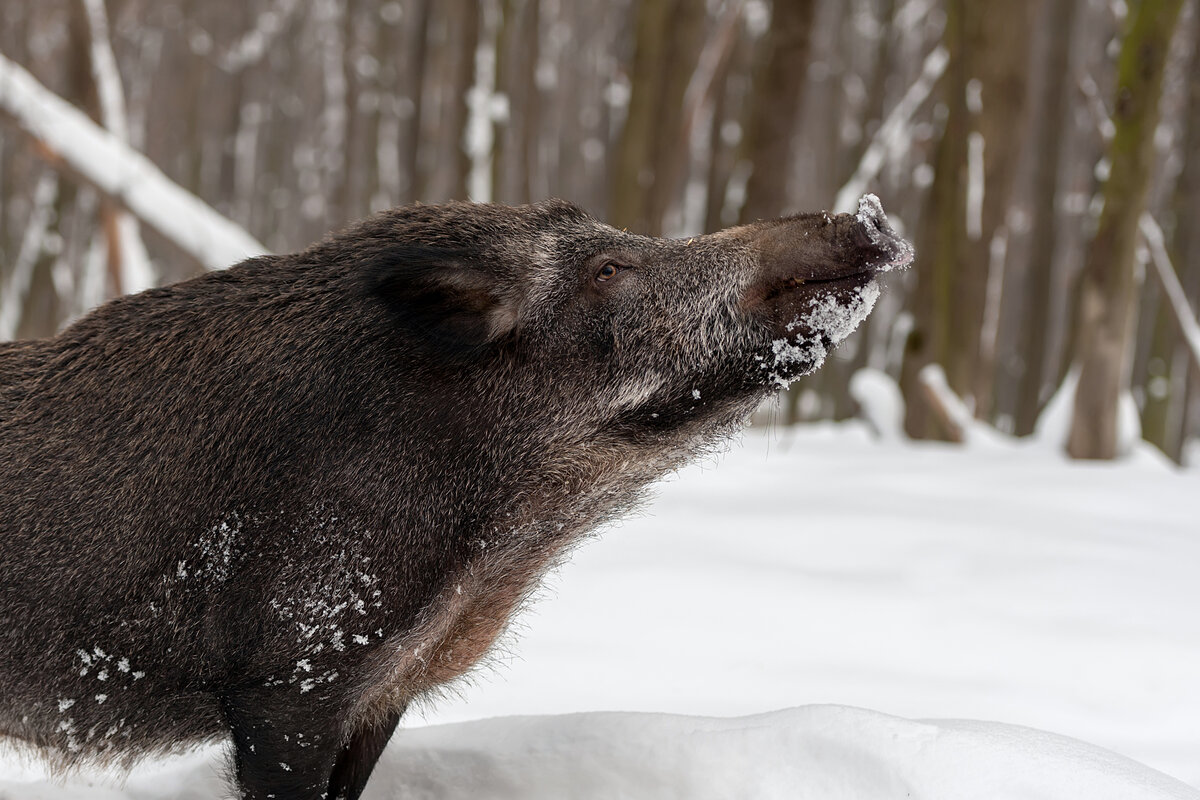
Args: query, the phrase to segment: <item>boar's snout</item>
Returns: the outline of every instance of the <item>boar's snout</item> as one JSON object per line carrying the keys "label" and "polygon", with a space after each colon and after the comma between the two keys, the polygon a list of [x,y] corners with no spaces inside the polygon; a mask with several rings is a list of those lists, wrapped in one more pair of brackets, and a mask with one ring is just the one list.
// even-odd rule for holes
{"label": "boar's snout", "polygon": [[747,306],[774,305],[785,296],[808,295],[865,285],[879,272],[907,267],[913,259],[913,248],[892,229],[877,198],[869,194],[860,199],[857,213],[831,215],[826,213],[806,214],[751,225],[739,231],[757,255],[758,269],[744,302]]}
{"label": "boar's snout", "polygon": [[876,197],[865,195],[855,214],[808,214],[752,225],[737,230],[757,257],[757,269],[742,298],[742,308],[765,322],[773,339],[771,354],[760,359],[769,379],[782,386],[820,366],[830,349],[846,338],[869,313],[880,291],[875,279],[879,272],[905,267],[913,260],[913,249],[890,226]]}
{"label": "boar's snout", "polygon": [[907,266],[913,259],[913,248],[892,229],[875,195],[866,195],[859,202],[858,213],[831,215],[825,213],[800,215],[752,226],[749,241],[758,254],[760,279],[768,284],[787,283],[816,283],[845,280]]}
{"label": "boar's snout", "polygon": [[905,268],[911,264],[915,255],[913,247],[893,230],[885,214],[878,198],[873,194],[866,194],[859,200],[857,213],[853,215],[854,227],[858,246],[875,257],[870,267],[876,271],[885,271]]}

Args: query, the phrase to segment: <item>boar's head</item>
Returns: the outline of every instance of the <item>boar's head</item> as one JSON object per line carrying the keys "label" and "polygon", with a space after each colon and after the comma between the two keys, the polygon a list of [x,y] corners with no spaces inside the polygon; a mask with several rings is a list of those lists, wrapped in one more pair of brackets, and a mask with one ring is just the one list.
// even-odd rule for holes
{"label": "boar's head", "polygon": [[[877,273],[909,264],[913,249],[890,229],[877,199],[868,194],[854,215],[805,214],[755,223],[687,239],[652,238],[614,229],[567,202],[555,200],[520,208],[476,203],[409,207],[369,221],[355,235],[361,243],[355,257],[366,257],[370,288],[392,310],[407,343],[464,377],[487,374],[486,393],[501,403],[516,398],[524,410],[545,405],[548,413],[561,417],[568,409],[600,424],[649,429],[695,428],[740,420],[772,391],[819,367],[828,353],[866,317],[878,296]],[[554,407],[552,397],[563,397],[567,407]]]}

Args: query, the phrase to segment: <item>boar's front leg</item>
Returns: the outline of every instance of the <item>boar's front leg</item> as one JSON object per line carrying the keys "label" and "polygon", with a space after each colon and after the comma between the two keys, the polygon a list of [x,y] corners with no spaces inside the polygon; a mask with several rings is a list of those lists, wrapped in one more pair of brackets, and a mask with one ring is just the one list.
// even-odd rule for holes
{"label": "boar's front leg", "polygon": [[226,695],[221,698],[223,713],[231,732],[234,745],[235,776],[242,800],[325,800],[331,777],[343,745],[339,720],[342,716],[338,703],[315,697],[301,705],[292,697],[281,697],[278,691],[266,688]]}
{"label": "boar's front leg", "polygon": [[395,730],[403,713],[402,709],[393,713],[386,718],[373,724],[365,723],[360,726],[342,748],[332,773],[327,794],[329,800],[358,800],[376,763]]}

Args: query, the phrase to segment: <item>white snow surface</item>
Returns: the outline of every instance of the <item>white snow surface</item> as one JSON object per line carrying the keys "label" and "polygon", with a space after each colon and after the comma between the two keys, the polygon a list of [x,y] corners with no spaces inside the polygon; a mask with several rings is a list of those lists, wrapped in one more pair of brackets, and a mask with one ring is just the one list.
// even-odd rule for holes
{"label": "white snow surface", "polygon": [[[564,798],[687,798],[691,800],[738,798],[777,798],[784,800],[867,800],[888,798],[977,800],[1055,800],[1066,797],[1093,800],[1194,800],[1200,794],[1186,785],[1114,753],[1066,737],[999,723],[957,720],[910,720],[846,706],[816,705],[736,718],[718,718],[645,713],[597,712],[553,716],[509,717],[404,730],[394,739],[376,769],[363,800],[477,800],[560,800]],[[156,770],[138,770],[121,790],[101,784],[60,786],[8,784],[15,797],[60,800],[73,798],[145,800],[166,797],[195,800],[222,797],[223,786],[215,762],[198,754]]]}
{"label": "white snow surface", "polygon": [[[749,434],[721,463],[690,467],[666,484],[647,511],[582,546],[522,620],[502,662],[450,697],[429,705],[410,720],[388,748],[367,798],[755,797],[872,800],[876,798],[1200,798],[1200,579],[1200,527],[1196,516],[1200,471],[1176,471],[1144,453],[1115,464],[1072,464],[1047,447],[973,436],[968,447],[873,440],[866,426],[858,423]],[[221,798],[218,755],[212,750],[139,767],[122,789],[90,777],[52,785],[12,757],[0,760],[0,798]]]}

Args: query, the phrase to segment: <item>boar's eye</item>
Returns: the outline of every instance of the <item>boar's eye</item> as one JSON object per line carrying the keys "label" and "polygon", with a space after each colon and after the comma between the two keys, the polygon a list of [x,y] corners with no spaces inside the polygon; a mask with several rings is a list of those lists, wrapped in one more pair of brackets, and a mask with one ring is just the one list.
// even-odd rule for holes
{"label": "boar's eye", "polygon": [[628,268],[624,266],[610,261],[600,266],[596,273],[595,279],[600,282],[608,281],[617,276],[622,271]]}

